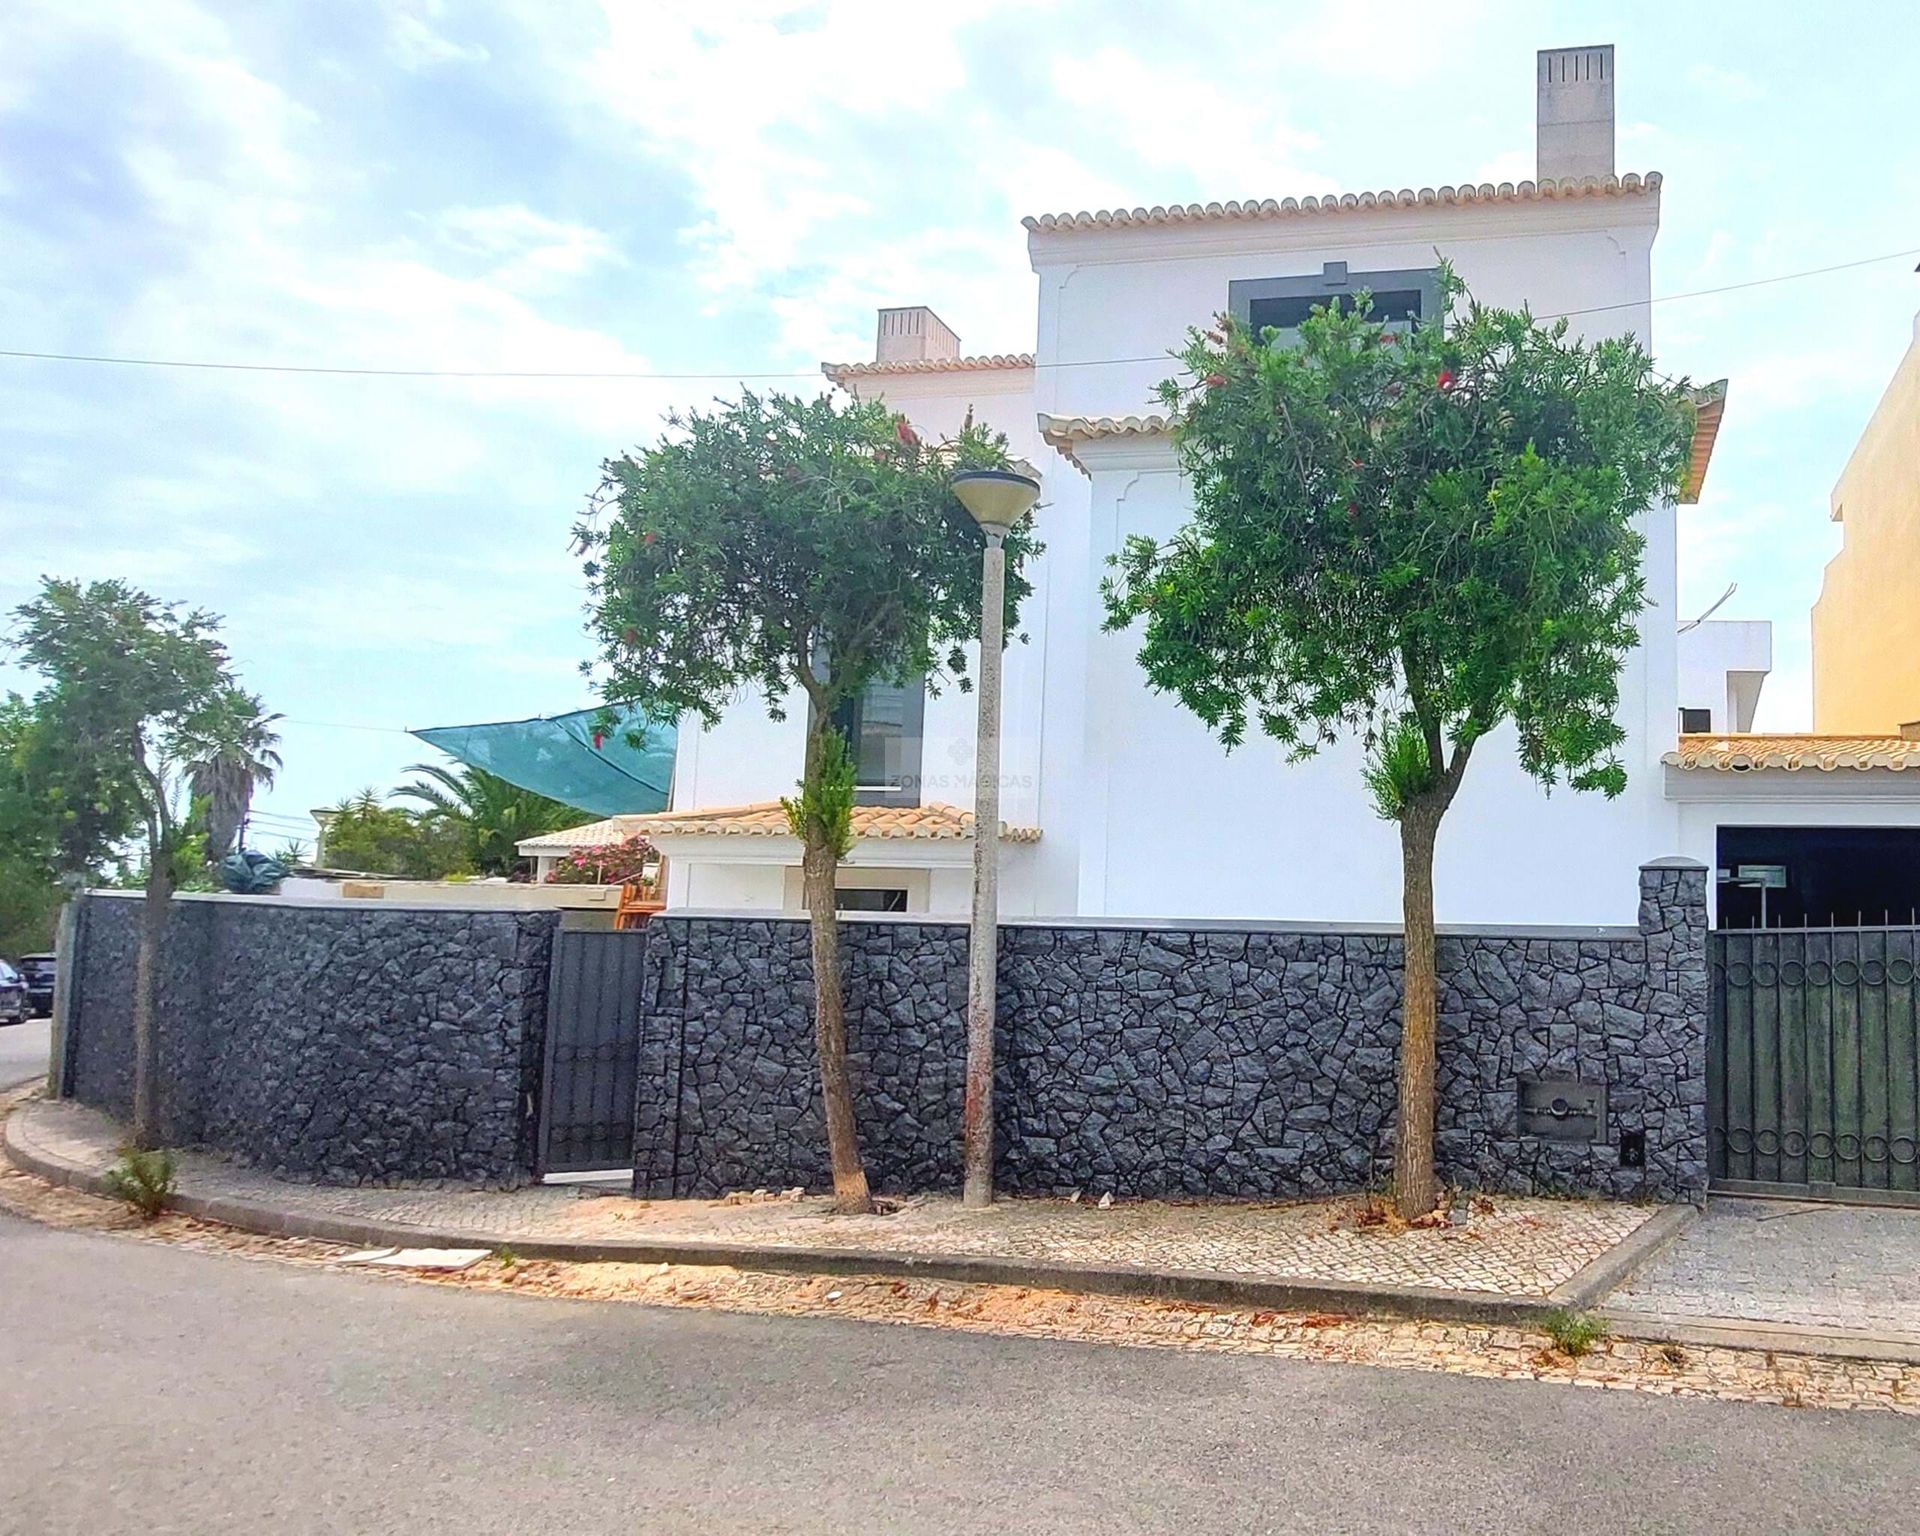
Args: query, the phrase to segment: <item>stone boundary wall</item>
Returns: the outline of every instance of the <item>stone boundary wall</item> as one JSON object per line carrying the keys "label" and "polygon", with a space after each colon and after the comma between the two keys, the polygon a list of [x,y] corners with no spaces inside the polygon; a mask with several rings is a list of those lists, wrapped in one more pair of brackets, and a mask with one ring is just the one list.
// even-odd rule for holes
{"label": "stone boundary wall", "polygon": [[[1002,928],[996,1106],[999,1182],[1006,1192],[1270,1198],[1358,1189],[1383,1180],[1390,1166],[1399,1026],[1400,940],[1392,931],[1321,932],[1212,924],[1180,927],[1014,924]],[[1673,859],[1642,870],[1638,930],[1442,933],[1440,950],[1438,1163],[1445,1179],[1487,1190],[1692,1199],[1704,1193],[1706,1174],[1707,911],[1704,867]],[[641,1009],[635,1191],[645,1197],[715,1195],[730,1189],[829,1183],[811,1030],[811,972],[804,921],[737,916],[667,915],[652,922]],[[958,1188],[967,936],[962,924],[892,920],[844,924],[850,1039],[862,1147],[876,1188],[900,1192]],[[1589,1145],[1520,1134],[1518,1078],[1573,1077],[1607,1087],[1606,1140]],[[1622,1167],[1621,1135],[1644,1133],[1645,1167]]]}
{"label": "stone boundary wall", "polygon": [[[226,897],[175,899],[164,944],[157,1030],[162,1137],[168,1144],[208,1146],[287,1177],[354,1185],[439,1180],[506,1187],[528,1178],[540,1081],[549,959],[558,913],[538,911],[407,909],[373,903],[327,904]],[[65,1068],[70,1095],[119,1116],[130,1115],[132,1087],[131,1005],[140,899],[93,892],[84,898]]]}

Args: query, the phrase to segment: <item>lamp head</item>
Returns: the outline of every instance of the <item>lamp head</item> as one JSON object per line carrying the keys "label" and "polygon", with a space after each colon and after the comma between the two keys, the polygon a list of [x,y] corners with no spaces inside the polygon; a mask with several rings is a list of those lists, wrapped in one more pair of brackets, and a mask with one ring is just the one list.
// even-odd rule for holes
{"label": "lamp head", "polygon": [[991,536],[1004,536],[1029,512],[1039,498],[1041,486],[1034,477],[1011,470],[984,469],[963,472],[954,476],[951,483],[954,494],[985,533]]}

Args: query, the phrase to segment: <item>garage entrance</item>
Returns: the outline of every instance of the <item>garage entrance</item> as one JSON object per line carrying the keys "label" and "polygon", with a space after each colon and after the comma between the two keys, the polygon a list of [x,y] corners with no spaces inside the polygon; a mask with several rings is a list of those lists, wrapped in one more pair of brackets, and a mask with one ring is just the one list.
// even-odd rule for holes
{"label": "garage entrance", "polygon": [[1920,960],[1920,926],[1717,931],[1708,939],[1712,1002],[1708,1060],[1709,1171],[1713,1188],[1728,1192],[1920,1205],[1920,1028],[1916,1022],[1916,962]]}
{"label": "garage entrance", "polygon": [[1790,928],[1903,924],[1920,926],[1920,827],[1721,826],[1718,830],[1717,926],[1723,929]]}

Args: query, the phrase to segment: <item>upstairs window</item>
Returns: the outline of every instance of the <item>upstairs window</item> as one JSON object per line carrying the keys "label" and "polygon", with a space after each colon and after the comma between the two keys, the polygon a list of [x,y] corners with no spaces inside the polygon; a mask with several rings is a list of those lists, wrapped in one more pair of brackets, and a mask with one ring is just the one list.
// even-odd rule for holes
{"label": "upstairs window", "polygon": [[1362,292],[1372,295],[1372,317],[1392,331],[1406,332],[1418,321],[1434,317],[1438,307],[1437,273],[1433,268],[1350,272],[1345,262],[1328,262],[1319,275],[1236,280],[1229,282],[1229,311],[1258,335],[1270,327],[1277,330],[1276,345],[1295,345],[1298,328],[1317,306],[1342,311],[1354,308]]}
{"label": "upstairs window", "polygon": [[848,743],[856,771],[856,805],[919,806],[920,802],[925,693],[924,679],[904,686],[876,680],[861,695],[843,702],[834,712],[833,723]]}
{"label": "upstairs window", "polygon": [[1680,716],[1680,733],[1685,734],[1706,734],[1712,732],[1712,714],[1710,709],[1682,707],[1679,712]]}

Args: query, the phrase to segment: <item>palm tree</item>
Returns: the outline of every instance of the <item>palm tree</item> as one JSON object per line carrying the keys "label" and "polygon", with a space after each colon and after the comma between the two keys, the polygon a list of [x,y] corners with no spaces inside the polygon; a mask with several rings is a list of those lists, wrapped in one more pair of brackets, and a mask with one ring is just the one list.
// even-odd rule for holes
{"label": "palm tree", "polygon": [[191,802],[202,807],[206,835],[205,860],[218,864],[242,834],[255,789],[269,787],[283,765],[275,724],[284,716],[264,713],[260,697],[236,686],[227,688],[187,727],[184,765]]}
{"label": "palm tree", "polygon": [[516,847],[520,840],[580,824],[586,817],[577,809],[520,787],[479,768],[415,764],[406,771],[426,775],[427,782],[410,783],[394,790],[391,798],[416,800],[426,808],[418,813],[423,820],[437,820],[460,829],[473,870],[484,876],[511,875],[523,863]]}

